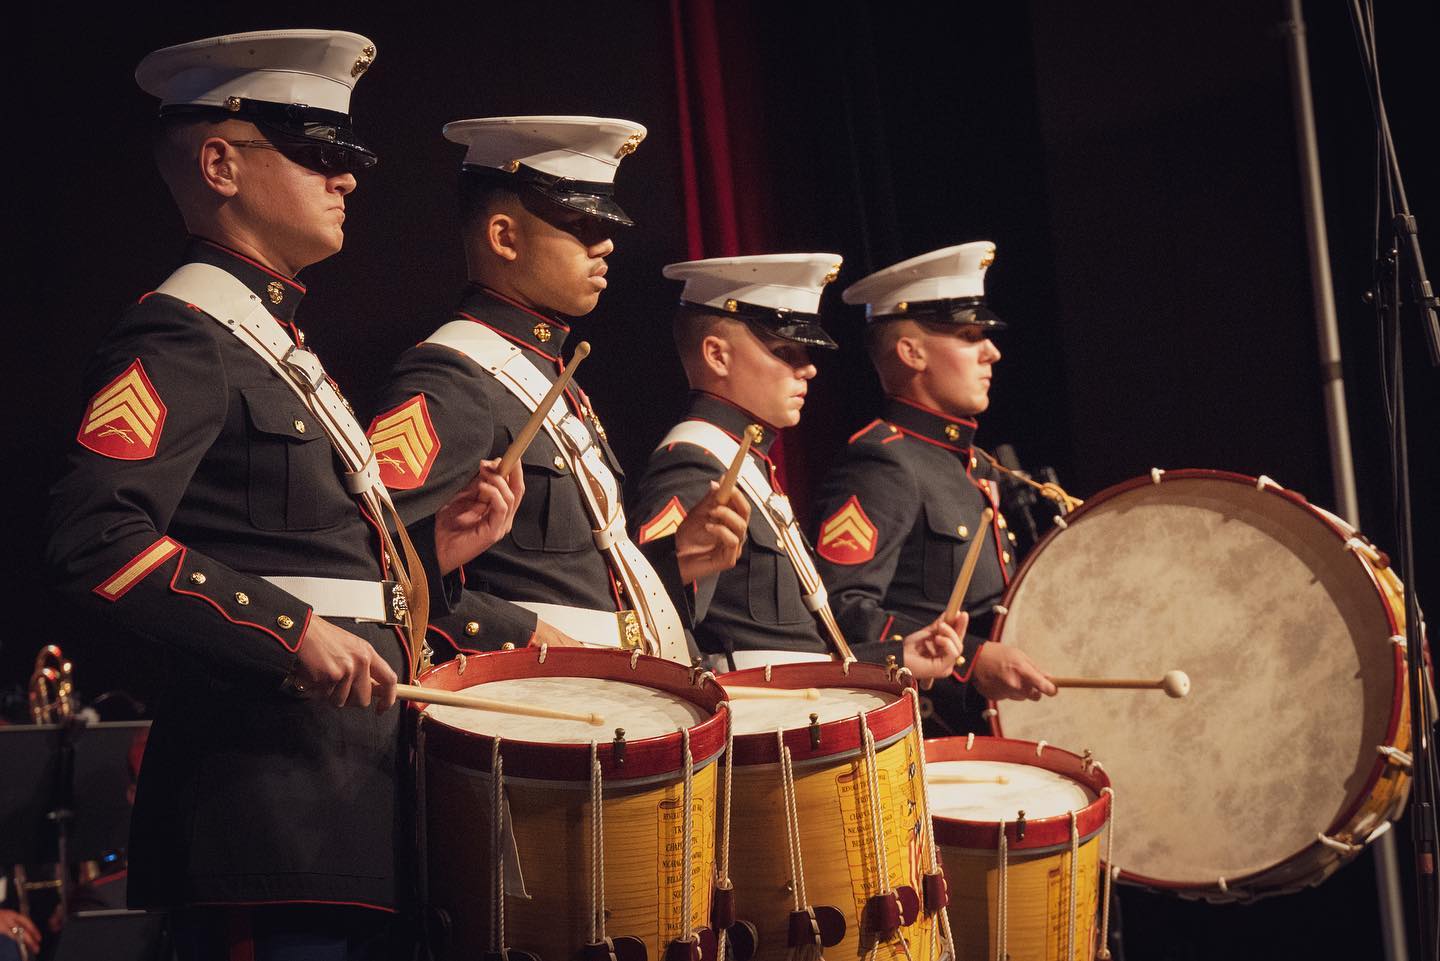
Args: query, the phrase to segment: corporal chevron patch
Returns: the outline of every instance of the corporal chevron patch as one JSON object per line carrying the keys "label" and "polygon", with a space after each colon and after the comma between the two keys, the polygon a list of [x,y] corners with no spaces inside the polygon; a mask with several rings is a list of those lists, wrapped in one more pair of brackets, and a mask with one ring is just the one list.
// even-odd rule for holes
{"label": "corporal chevron patch", "polygon": [[415,489],[425,482],[442,445],[431,423],[424,395],[418,394],[408,401],[375,418],[367,433],[384,484],[391,489]]}
{"label": "corporal chevron patch", "polygon": [[157,449],[167,410],[145,372],[138,357],[126,370],[95,394],[86,410],[76,439],[81,445],[104,456],[125,460],[141,460],[153,457]]}
{"label": "corporal chevron patch", "polygon": [[673,535],[687,515],[675,495],[647,522],[640,527],[638,540],[642,544]]}
{"label": "corporal chevron patch", "polygon": [[863,563],[873,559],[879,531],[863,510],[856,496],[852,495],[839,510],[821,524],[817,553],[822,557],[836,564],[851,565]]}

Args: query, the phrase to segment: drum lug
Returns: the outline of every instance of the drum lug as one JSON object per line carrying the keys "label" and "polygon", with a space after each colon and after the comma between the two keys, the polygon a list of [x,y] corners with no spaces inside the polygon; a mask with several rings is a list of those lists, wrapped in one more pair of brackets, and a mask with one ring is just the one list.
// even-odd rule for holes
{"label": "drum lug", "polygon": [[943,871],[939,869],[935,869],[924,874],[922,881],[924,908],[926,915],[933,916],[949,904],[948,886]]}
{"label": "drum lug", "polygon": [[1016,835],[1017,842],[1023,842],[1026,834],[1026,814],[1024,810],[1020,810],[1015,821]]}
{"label": "drum lug", "polygon": [[622,936],[585,944],[576,956],[576,961],[646,961],[648,953],[644,942],[634,937]]}
{"label": "drum lug", "polygon": [[831,947],[843,940],[847,928],[845,916],[835,907],[828,905],[819,905],[791,913],[788,928],[787,946],[792,949],[812,946]]}
{"label": "drum lug", "polygon": [[1082,772],[1089,774],[1094,768],[1096,763],[1094,758],[1093,751],[1087,748],[1083,751],[1081,764]]}
{"label": "drum lug", "polygon": [[809,729],[810,747],[812,751],[819,750],[821,743],[821,730],[818,718],[818,713],[809,713]]}
{"label": "drum lug", "polygon": [[693,934],[690,938],[673,940],[667,945],[663,961],[702,961],[702,952],[700,939]]}
{"label": "drum lug", "polygon": [[729,882],[722,882],[716,881],[712,892],[711,921],[712,927],[717,930],[727,929],[736,923],[735,899],[733,885]]}
{"label": "drum lug", "polygon": [[749,921],[739,920],[727,930],[728,955],[731,961],[750,961],[755,955],[759,940],[756,926]]}
{"label": "drum lug", "polygon": [[900,670],[898,665],[896,655],[887,655],[885,667],[887,679],[893,682],[897,680]]}
{"label": "drum lug", "polygon": [[624,765],[626,757],[626,752],[625,729],[618,726],[615,730],[615,734],[612,744],[612,755],[615,765],[619,767]]}

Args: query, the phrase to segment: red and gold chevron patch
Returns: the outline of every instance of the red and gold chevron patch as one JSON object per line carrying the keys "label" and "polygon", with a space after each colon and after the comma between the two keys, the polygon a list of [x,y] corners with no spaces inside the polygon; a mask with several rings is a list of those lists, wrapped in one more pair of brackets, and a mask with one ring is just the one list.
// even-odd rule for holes
{"label": "red and gold chevron patch", "polygon": [[673,496],[666,504],[652,519],[640,527],[638,540],[642,544],[673,535],[687,515],[677,498]]}
{"label": "red and gold chevron patch", "polygon": [[149,547],[133,558],[94,589],[94,593],[108,601],[116,601],[181,549],[181,545],[164,535]]}
{"label": "red and gold chevron patch", "polygon": [[77,437],[81,445],[101,455],[121,460],[141,460],[150,458],[156,453],[167,410],[145,372],[138,357],[125,371],[95,394],[87,407]]}
{"label": "red and gold chevron patch", "polygon": [[852,495],[845,504],[821,525],[817,553],[822,557],[836,564],[851,565],[863,563],[873,559],[878,538],[878,530],[863,510],[856,496]]}
{"label": "red and gold chevron patch", "polygon": [[424,395],[418,394],[410,400],[375,418],[367,433],[384,484],[391,489],[405,490],[420,487],[426,480],[441,446],[430,419]]}

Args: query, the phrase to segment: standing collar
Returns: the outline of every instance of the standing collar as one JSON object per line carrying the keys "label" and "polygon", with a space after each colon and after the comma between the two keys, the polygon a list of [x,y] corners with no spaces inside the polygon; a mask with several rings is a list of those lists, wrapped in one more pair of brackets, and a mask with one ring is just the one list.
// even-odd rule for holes
{"label": "standing collar", "polygon": [[221,268],[239,280],[258,297],[272,316],[285,325],[294,326],[296,311],[306,291],[305,287],[292,278],[283,275],[234,250],[202,237],[192,236],[185,251],[185,263],[198,262]]}
{"label": "standing collar", "polygon": [[691,391],[687,419],[704,421],[714,424],[739,441],[749,426],[758,426],[762,432],[760,441],[752,444],[752,450],[767,460],[774,444],[779,435],[779,431],[727,400],[711,393],[700,391]]}
{"label": "standing collar", "polygon": [[505,296],[479,284],[471,284],[466,287],[457,310],[461,315],[489,326],[513,342],[542,355],[547,359],[558,362],[563,347],[571,329],[569,325],[551,316],[532,310]]}
{"label": "standing collar", "polygon": [[978,426],[974,419],[953,417],[896,396],[887,396],[884,411],[884,419],[904,432],[952,451],[968,453]]}

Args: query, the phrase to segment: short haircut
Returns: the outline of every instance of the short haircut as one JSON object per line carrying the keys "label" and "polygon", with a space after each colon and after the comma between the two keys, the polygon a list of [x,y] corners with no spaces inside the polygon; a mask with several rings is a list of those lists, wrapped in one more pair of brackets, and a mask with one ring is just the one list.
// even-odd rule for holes
{"label": "short haircut", "polygon": [[466,167],[462,169],[459,180],[459,201],[462,227],[468,231],[494,212],[498,204],[509,199],[518,199],[518,194],[509,183],[498,178],[499,171],[481,170]]}
{"label": "short haircut", "polygon": [[696,355],[705,338],[713,333],[717,333],[726,321],[735,322],[734,318],[728,317],[713,309],[682,303],[679,307],[673,320],[672,329],[677,352],[684,363]]}

